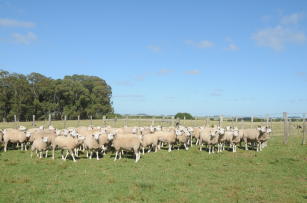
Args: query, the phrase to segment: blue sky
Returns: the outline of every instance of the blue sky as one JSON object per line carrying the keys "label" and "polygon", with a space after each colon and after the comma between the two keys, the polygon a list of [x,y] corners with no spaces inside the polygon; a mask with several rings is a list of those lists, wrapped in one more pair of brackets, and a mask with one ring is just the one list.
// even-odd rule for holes
{"label": "blue sky", "polygon": [[160,115],[164,114],[168,115],[180,112],[189,112],[196,116],[211,115],[259,115],[274,114],[283,112],[300,113],[307,112],[307,1],[302,0],[264,1],[183,1],[123,1],[29,1],[0,0],[0,69],[26,74],[37,72],[53,78],[61,78],[66,75],[79,74],[94,75],[104,78],[112,88],[114,108],[117,113],[130,114],[143,113]]}

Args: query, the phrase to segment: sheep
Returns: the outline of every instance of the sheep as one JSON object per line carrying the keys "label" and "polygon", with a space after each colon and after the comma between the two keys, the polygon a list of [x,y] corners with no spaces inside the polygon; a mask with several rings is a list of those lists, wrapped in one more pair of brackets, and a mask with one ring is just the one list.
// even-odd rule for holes
{"label": "sheep", "polygon": [[[142,143],[141,139],[139,135],[131,134],[125,135],[127,134],[115,134],[117,135],[113,136],[113,146],[116,152],[114,161],[118,160],[117,159],[117,157],[120,152],[120,150],[126,150],[130,151],[133,150],[135,154],[136,157],[135,162],[137,163],[139,160],[141,155],[140,154],[140,148]],[[111,137],[110,139],[112,139]]]}
{"label": "sheep", "polygon": [[158,136],[155,134],[151,134],[147,133],[149,134],[144,134],[142,137],[142,152],[144,156],[145,147],[149,147],[148,153],[150,152],[153,147],[155,150],[155,152],[157,152],[158,142]]}
{"label": "sheep", "polygon": [[45,151],[46,155],[47,158],[48,149],[47,151],[47,142],[48,138],[46,137],[42,137],[35,139],[31,147],[31,159],[33,155],[33,151],[36,150],[36,153],[39,152],[39,158],[42,158],[43,151]]}
{"label": "sheep", "polygon": [[158,138],[159,142],[162,143],[164,142],[168,144],[168,152],[171,152],[172,148],[172,147],[176,142],[176,138],[177,138],[176,136],[175,129],[171,129],[168,131],[159,131],[155,132],[155,134]]}
{"label": "sheep", "polygon": [[7,146],[9,142],[14,143],[20,143],[21,145],[21,149],[22,151],[24,147],[26,151],[27,149],[25,144],[25,148],[24,145],[28,138],[26,134],[26,133],[16,129],[8,128],[3,131],[4,151],[5,153],[7,150]]}
{"label": "sheep", "polygon": [[[40,139],[44,137],[45,137],[47,141],[46,140],[47,147],[53,145],[56,137],[57,137],[56,131],[47,129],[43,130],[37,131],[33,133],[32,133],[29,139],[30,144],[31,143],[35,141],[36,139]],[[45,155],[47,159],[48,156],[48,151],[47,149]]]}
{"label": "sheep", "polygon": [[218,144],[219,136],[217,128],[210,128],[206,127],[200,131],[200,139],[199,143],[200,147],[200,151],[202,151],[202,149],[203,143],[207,144],[209,149],[209,154],[214,153],[214,145]]}
{"label": "sheep", "polygon": [[261,141],[259,140],[263,139],[266,132],[266,129],[262,127],[258,127],[257,129],[243,129],[243,139],[245,143],[245,150],[249,150],[248,149],[247,145],[249,141],[250,142],[253,144],[256,144],[256,150],[257,152],[262,150],[261,147]]}
{"label": "sheep", "polygon": [[90,150],[90,154],[88,158],[91,159],[92,157],[93,151],[97,152],[96,153],[96,157],[98,161],[99,159],[99,151],[97,151],[101,148],[98,141],[99,137],[99,134],[97,134],[90,136],[86,136],[84,140],[84,141],[83,145],[84,144],[86,151],[87,149],[87,155]]}
{"label": "sheep", "polygon": [[196,127],[194,127],[193,130],[194,133],[193,134],[194,138],[195,136],[196,141],[195,145],[198,145],[199,144],[200,132],[200,128]]}
{"label": "sheep", "polygon": [[[54,159],[55,149],[57,147],[59,147],[61,149],[62,159],[65,160],[66,160],[68,154],[70,153],[72,157],[74,162],[76,162],[73,152],[74,149],[80,145],[85,138],[85,137],[74,138],[70,136],[57,136],[54,141],[54,143],[52,146],[53,151],[52,155],[52,159]],[[66,156],[64,158],[63,154],[63,150],[67,150]]]}
{"label": "sheep", "polygon": [[180,145],[181,144],[183,144],[186,150],[188,150],[188,147],[187,146],[190,139],[189,139],[191,136],[190,132],[185,128],[178,128],[180,129],[176,129],[176,140],[178,143],[179,144],[178,149],[179,151]]}

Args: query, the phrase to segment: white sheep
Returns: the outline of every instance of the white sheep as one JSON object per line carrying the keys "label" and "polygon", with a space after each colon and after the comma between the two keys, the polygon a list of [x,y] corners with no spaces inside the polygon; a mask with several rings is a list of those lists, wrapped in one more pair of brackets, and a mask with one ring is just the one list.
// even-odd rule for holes
{"label": "white sheep", "polygon": [[31,147],[31,159],[33,155],[33,151],[36,150],[36,154],[38,155],[37,151],[38,153],[39,151],[39,158],[42,158],[43,151],[45,151],[46,155],[46,158],[48,153],[47,146],[47,142],[48,138],[46,137],[41,137],[36,139],[35,139]]}
{"label": "white sheep", "polygon": [[25,144],[28,139],[26,133],[16,129],[8,128],[3,131],[3,136],[4,148],[4,152],[8,151],[7,150],[7,146],[9,142],[12,143],[16,143],[21,144],[21,150],[25,149],[26,151],[27,149]]}

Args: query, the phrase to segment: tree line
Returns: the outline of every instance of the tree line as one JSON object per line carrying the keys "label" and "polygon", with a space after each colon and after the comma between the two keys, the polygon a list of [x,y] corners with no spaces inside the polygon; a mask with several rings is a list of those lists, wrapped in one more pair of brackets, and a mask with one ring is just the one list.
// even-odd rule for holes
{"label": "tree line", "polygon": [[4,70],[0,70],[0,119],[6,121],[10,121],[14,120],[14,114],[21,121],[31,120],[33,115],[35,115],[37,120],[42,120],[47,118],[49,113],[52,114],[53,119],[62,119],[66,115],[68,119],[76,119],[79,115],[81,119],[85,119],[91,116],[94,118],[100,118],[104,115],[114,113],[111,100],[112,90],[110,86],[101,78],[95,76],[79,75],[66,76],[62,79],[53,79],[38,73],[32,73],[28,75],[14,73],[10,73]]}

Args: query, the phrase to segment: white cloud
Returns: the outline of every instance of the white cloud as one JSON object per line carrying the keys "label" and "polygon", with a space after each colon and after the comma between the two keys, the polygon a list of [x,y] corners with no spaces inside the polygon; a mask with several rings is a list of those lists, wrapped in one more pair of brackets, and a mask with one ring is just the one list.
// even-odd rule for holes
{"label": "white cloud", "polygon": [[217,96],[222,96],[223,90],[221,89],[216,89],[212,90],[213,91],[209,94],[212,96],[219,97]]}
{"label": "white cloud", "polygon": [[300,31],[294,30],[290,28],[278,25],[278,26],[272,28],[268,28],[260,30],[252,35],[252,39],[256,41],[258,45],[272,48],[273,49],[278,51],[282,50],[285,46],[285,44],[293,43],[300,44],[304,43],[306,41],[306,37],[304,33]]}
{"label": "white cloud", "polygon": [[168,69],[161,69],[156,73],[159,75],[167,75],[171,73],[172,72],[174,72],[172,70]]}
{"label": "white cloud", "polygon": [[150,45],[146,47],[152,51],[157,53],[161,51],[161,47],[156,45]]}
{"label": "white cloud", "polygon": [[301,19],[303,18],[303,14],[301,13],[295,13],[287,16],[283,16],[281,20],[281,23],[284,24],[298,24]]}
{"label": "white cloud", "polygon": [[231,51],[235,51],[239,50],[239,47],[233,43],[232,43],[228,44],[228,46],[224,49]]}
{"label": "white cloud", "polygon": [[277,51],[283,50],[287,44],[302,44],[306,41],[306,37],[304,32],[297,29],[297,28],[298,27],[294,25],[299,24],[299,23],[303,17],[303,14],[299,13],[295,13],[286,16],[282,16],[280,19],[280,23],[275,26],[262,29],[252,34],[252,39],[256,41],[258,45],[266,47],[269,47]]}
{"label": "white cloud", "polygon": [[191,40],[187,40],[185,43],[192,46],[199,48],[209,48],[214,46],[214,43],[210,41],[206,40],[203,40],[198,42]]}
{"label": "white cloud", "polygon": [[18,21],[13,19],[1,18],[0,19],[0,27],[17,27],[30,28],[35,27],[35,23],[31,22],[23,21]]}
{"label": "white cloud", "polygon": [[201,72],[197,69],[192,69],[187,71],[186,70],[186,74],[191,75],[199,75]]}
{"label": "white cloud", "polygon": [[32,43],[33,41],[37,40],[37,36],[33,33],[32,32],[28,32],[27,34],[14,33],[11,35],[15,43],[28,45]]}

